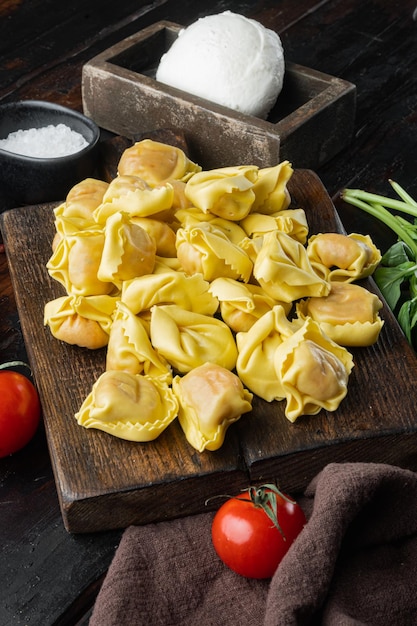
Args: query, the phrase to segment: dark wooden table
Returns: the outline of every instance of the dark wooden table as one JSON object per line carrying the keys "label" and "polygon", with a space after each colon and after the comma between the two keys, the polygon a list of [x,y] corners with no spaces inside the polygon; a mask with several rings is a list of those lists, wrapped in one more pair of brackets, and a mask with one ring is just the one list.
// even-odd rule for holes
{"label": "dark wooden table", "polygon": [[[81,68],[89,59],[127,36],[163,18],[185,25],[204,15],[229,9],[256,19],[281,35],[287,59],[354,83],[357,88],[357,107],[354,137],[350,145],[316,171],[334,198],[343,187],[356,187],[389,194],[388,178],[396,180],[417,198],[416,160],[417,128],[417,27],[414,1],[405,0],[400,4],[391,0],[331,0],[325,1],[299,0],[230,1],[168,0],[111,2],[107,0],[75,0],[58,6],[53,0],[22,0],[0,3],[0,101],[34,98],[51,100],[81,111]],[[0,461],[0,534],[2,549],[0,564],[0,625],[5,626],[25,625],[56,626],[87,624],[94,600],[123,531],[71,536],[63,527],[44,431],[41,426],[33,441],[21,452]],[[4,250],[0,254],[0,358],[2,362],[26,357]],[[353,209],[338,205],[347,231],[367,230],[367,221]],[[377,229],[377,243],[387,241],[385,229]]]}

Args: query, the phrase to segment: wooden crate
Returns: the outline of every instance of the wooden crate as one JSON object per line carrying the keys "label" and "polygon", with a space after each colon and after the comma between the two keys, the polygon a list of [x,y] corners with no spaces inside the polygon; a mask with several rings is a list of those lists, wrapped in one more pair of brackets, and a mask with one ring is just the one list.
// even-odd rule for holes
{"label": "wooden crate", "polygon": [[356,87],[351,83],[293,63],[287,62],[283,89],[267,121],[245,115],[160,83],[154,79],[160,58],[176,38],[181,26],[167,21],[161,21],[125,39],[94,58],[83,67],[82,80],[83,111],[105,130],[129,137],[158,128],[174,127],[185,129],[192,157],[206,169],[230,165],[254,164],[264,167],[273,166],[280,160],[288,159],[297,168],[316,168],[326,162],[349,143],[352,135],[355,117]]}

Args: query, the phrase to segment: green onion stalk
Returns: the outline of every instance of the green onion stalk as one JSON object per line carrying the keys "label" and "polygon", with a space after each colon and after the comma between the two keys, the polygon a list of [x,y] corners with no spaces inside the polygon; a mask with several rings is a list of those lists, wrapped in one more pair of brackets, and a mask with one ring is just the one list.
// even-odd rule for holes
{"label": "green onion stalk", "polygon": [[[417,351],[417,203],[397,182],[389,181],[399,198],[397,199],[356,189],[344,189],[341,194],[341,198],[346,202],[366,212],[383,223],[397,235],[397,241],[383,254],[380,264],[374,274],[374,279],[387,303],[396,316],[410,344]],[[400,215],[394,214],[390,211],[411,216],[414,220],[406,219]]]}

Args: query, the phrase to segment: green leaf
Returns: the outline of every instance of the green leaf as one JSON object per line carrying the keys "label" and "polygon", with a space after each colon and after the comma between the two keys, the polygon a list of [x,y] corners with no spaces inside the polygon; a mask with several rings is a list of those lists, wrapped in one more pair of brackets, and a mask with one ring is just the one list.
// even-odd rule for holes
{"label": "green leaf", "polygon": [[410,277],[409,280],[409,285],[410,299],[413,299],[417,297],[417,276],[415,271]]}
{"label": "green leaf", "polygon": [[409,300],[404,302],[399,311],[397,317],[399,323],[407,339],[407,340],[411,345],[411,325],[410,321],[411,311],[411,301]]}
{"label": "green leaf", "polygon": [[417,298],[413,298],[411,301],[410,314],[410,326],[411,332],[417,325]]}
{"label": "green leaf", "polygon": [[401,288],[405,281],[416,271],[417,267],[413,262],[408,261],[396,267],[389,267],[379,266],[374,273],[374,279],[387,303],[390,308],[394,310],[401,296]]}
{"label": "green leaf", "polygon": [[398,241],[389,248],[383,255],[381,259],[381,265],[388,267],[395,267],[403,263],[413,260],[412,252],[409,247],[402,241]]}
{"label": "green leaf", "polygon": [[399,311],[398,316],[398,321],[408,341],[411,345],[413,344],[412,335],[412,331],[416,328],[417,324],[417,298],[414,298],[405,302],[404,302]]}

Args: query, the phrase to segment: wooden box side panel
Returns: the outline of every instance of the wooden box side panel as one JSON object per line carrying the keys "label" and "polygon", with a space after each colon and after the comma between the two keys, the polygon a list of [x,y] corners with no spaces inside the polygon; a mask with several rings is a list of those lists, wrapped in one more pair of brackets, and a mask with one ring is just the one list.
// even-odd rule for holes
{"label": "wooden box side panel", "polygon": [[[130,76],[129,72],[113,68],[109,71],[110,66],[106,64],[102,66],[84,66],[83,71],[83,90],[84,112],[100,126],[112,132],[129,137],[152,130],[163,128],[183,128],[190,150],[191,157],[207,169],[242,164],[253,164],[261,167],[272,166],[280,161],[280,139],[277,133],[256,123],[251,124],[236,117],[227,116],[220,108],[212,109],[205,108],[203,104],[194,103],[155,87],[150,80],[138,82]],[[115,113],[114,102],[117,102],[117,115]]]}

